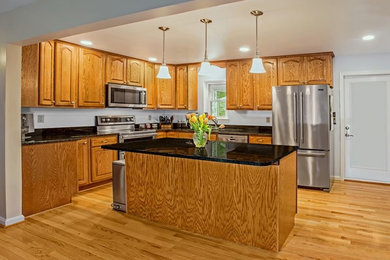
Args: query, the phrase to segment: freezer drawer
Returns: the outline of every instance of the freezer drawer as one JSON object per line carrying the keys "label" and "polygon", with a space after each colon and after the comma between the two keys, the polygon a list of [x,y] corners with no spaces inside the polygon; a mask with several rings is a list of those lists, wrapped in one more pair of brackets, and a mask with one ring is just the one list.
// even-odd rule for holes
{"label": "freezer drawer", "polygon": [[326,189],[330,189],[330,162],[329,151],[320,151],[302,150],[298,150],[298,166],[297,164],[298,172],[298,186]]}
{"label": "freezer drawer", "polygon": [[126,180],[125,161],[123,160],[117,160],[119,161],[114,161],[112,165],[113,169],[112,185],[113,193],[113,203],[112,205],[113,209],[120,211],[126,212],[127,199],[126,196]]}

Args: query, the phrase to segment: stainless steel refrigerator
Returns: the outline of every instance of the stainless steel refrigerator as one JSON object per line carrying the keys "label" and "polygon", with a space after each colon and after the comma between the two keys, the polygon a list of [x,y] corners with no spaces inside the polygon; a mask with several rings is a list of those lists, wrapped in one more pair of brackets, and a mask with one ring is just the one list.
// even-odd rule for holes
{"label": "stainless steel refrigerator", "polygon": [[333,105],[332,92],[328,85],[303,85],[301,86],[277,86],[272,88],[273,109],[272,118],[272,136],[273,144],[278,145],[285,145],[298,146],[298,159],[297,163],[298,173],[298,186],[318,188],[328,190],[331,188],[331,179],[333,175],[333,130],[332,115]]}

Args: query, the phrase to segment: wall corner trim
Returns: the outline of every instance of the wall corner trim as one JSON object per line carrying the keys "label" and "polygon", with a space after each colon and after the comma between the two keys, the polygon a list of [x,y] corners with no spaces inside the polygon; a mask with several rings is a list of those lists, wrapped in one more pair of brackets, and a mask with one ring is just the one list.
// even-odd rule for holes
{"label": "wall corner trim", "polygon": [[2,217],[0,217],[0,226],[6,227],[12,225],[22,222],[26,219],[25,218],[23,215],[21,215],[11,218],[6,219]]}

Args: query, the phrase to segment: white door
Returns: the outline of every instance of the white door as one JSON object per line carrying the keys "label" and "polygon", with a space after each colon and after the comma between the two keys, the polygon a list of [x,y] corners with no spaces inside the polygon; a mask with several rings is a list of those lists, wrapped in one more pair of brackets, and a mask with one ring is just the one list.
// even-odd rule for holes
{"label": "white door", "polygon": [[344,131],[345,149],[345,179],[349,179],[378,182],[390,183],[390,124],[390,75],[384,75],[382,76],[359,76],[347,77],[345,80],[345,127]]}

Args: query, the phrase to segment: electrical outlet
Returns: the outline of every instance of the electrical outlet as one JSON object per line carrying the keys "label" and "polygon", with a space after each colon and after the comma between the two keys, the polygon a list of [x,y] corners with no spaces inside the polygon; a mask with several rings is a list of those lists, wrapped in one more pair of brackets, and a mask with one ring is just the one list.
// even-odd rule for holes
{"label": "electrical outlet", "polygon": [[270,117],[266,117],[266,123],[271,123],[271,118]]}
{"label": "electrical outlet", "polygon": [[38,123],[44,123],[44,115],[38,115],[37,118]]}
{"label": "electrical outlet", "polygon": [[149,121],[152,120],[152,115],[148,115],[148,119]]}

